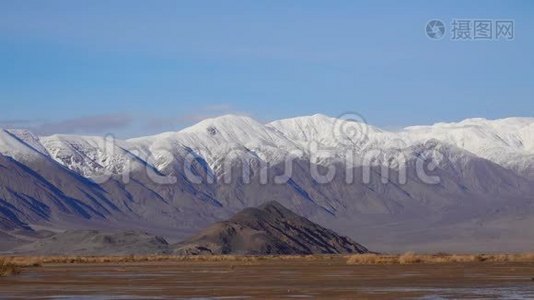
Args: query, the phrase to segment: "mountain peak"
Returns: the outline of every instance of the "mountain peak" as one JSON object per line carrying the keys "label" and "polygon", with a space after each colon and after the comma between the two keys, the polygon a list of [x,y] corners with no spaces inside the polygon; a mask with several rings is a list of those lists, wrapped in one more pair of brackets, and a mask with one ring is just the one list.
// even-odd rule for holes
{"label": "mountain peak", "polygon": [[366,248],[346,237],[341,236],[294,213],[276,201],[270,201],[256,208],[248,208],[241,211],[228,220],[214,224],[193,237],[176,245],[176,253],[181,254],[233,254],[256,255],[281,254],[315,254],[362,253],[369,252]]}
{"label": "mountain peak", "polygon": [[39,137],[34,134],[30,131],[25,129],[0,129],[0,153],[15,158],[25,160],[38,158],[42,156],[48,156],[48,152],[42,145],[39,140]]}
{"label": "mountain peak", "polygon": [[209,127],[215,126],[217,127],[230,128],[238,126],[248,125],[248,126],[252,125],[257,126],[262,125],[262,124],[250,117],[241,115],[232,114],[224,115],[212,118],[208,118],[182,130],[179,132],[191,132],[200,130],[204,130]]}
{"label": "mountain peak", "polygon": [[215,160],[217,154],[226,155],[230,152],[229,149],[237,150],[242,149],[253,152],[258,150],[261,156],[265,156],[271,159],[283,158],[283,152],[296,148],[294,143],[276,130],[265,125],[247,116],[229,115],[219,117],[205,120],[193,126],[178,132],[175,137],[180,144],[189,146],[196,151],[207,156],[207,161]]}
{"label": "mountain peak", "polygon": [[260,209],[265,210],[274,209],[283,209],[288,210],[288,209],[277,201],[273,200],[264,203],[257,207]]}
{"label": "mountain peak", "polygon": [[269,214],[276,214],[280,217],[292,216],[296,216],[300,217],[292,211],[287,208],[278,202],[273,200],[265,203],[257,207],[259,209]]}
{"label": "mountain peak", "polygon": [[288,124],[305,124],[303,123],[312,124],[333,124],[335,123],[337,119],[323,114],[313,114],[315,115],[301,116],[277,120],[270,123],[268,125],[275,127],[277,126],[275,125]]}
{"label": "mountain peak", "polygon": [[255,139],[261,140],[269,137],[271,129],[267,128],[262,124],[255,120],[247,116],[231,115],[224,115],[214,118],[207,119],[182,130],[177,133],[180,136],[193,136],[200,140],[209,140],[214,139],[220,142],[226,142],[231,143]]}

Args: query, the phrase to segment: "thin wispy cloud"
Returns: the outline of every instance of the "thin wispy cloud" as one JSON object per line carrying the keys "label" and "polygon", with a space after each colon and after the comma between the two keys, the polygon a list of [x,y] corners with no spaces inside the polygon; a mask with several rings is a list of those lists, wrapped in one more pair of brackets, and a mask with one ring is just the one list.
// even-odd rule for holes
{"label": "thin wispy cloud", "polygon": [[41,136],[56,134],[70,134],[97,135],[112,134],[122,138],[161,133],[164,131],[177,131],[206,119],[228,114],[245,115],[250,115],[250,114],[240,111],[228,104],[212,104],[201,107],[192,112],[177,114],[174,116],[160,116],[139,114],[119,113],[113,113],[84,116],[55,121],[47,120],[13,119],[0,119],[0,128],[19,129],[27,129]]}
{"label": "thin wispy cloud", "polygon": [[35,123],[35,121],[28,120],[22,119],[9,119],[5,120],[0,120],[0,128],[17,128],[30,125],[31,124]]}
{"label": "thin wispy cloud", "polygon": [[133,119],[130,115],[124,114],[104,114],[100,115],[86,116],[56,121],[41,121],[19,120],[0,120],[0,126],[4,128],[19,128],[28,129],[39,135],[62,134],[100,134],[113,133],[113,131],[126,128],[133,124]]}
{"label": "thin wispy cloud", "polygon": [[104,115],[97,115],[77,118],[56,122],[43,123],[38,129],[39,133],[44,134],[56,133],[64,131],[68,133],[104,133],[127,127],[132,124],[133,120],[131,116],[124,114],[108,114]]}

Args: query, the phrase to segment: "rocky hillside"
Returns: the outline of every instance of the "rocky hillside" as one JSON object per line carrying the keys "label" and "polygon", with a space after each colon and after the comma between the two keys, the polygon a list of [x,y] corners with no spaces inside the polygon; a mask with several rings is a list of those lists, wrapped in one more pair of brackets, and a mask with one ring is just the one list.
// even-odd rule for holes
{"label": "rocky hillside", "polygon": [[46,255],[120,255],[143,254],[166,254],[170,253],[170,247],[166,240],[161,237],[151,235],[146,233],[130,231],[120,232],[109,232],[109,233],[93,230],[75,230],[56,234],[46,238],[41,239],[10,251],[19,254]]}
{"label": "rocky hillside", "polygon": [[330,254],[353,253],[364,253],[369,252],[366,248],[346,237],[341,236],[330,230],[316,224],[292,212],[274,200],[256,208],[246,208],[228,220],[214,224],[191,238],[175,246],[177,254],[229,254],[252,255],[279,254]]}

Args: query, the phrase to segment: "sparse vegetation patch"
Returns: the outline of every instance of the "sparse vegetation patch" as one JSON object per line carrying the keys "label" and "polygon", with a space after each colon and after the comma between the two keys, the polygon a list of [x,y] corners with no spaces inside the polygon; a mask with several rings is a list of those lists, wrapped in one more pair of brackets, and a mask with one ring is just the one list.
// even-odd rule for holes
{"label": "sparse vegetation patch", "polygon": [[19,270],[16,265],[12,263],[5,259],[1,258],[0,259],[0,277],[4,277],[19,273]]}
{"label": "sparse vegetation patch", "polygon": [[534,262],[534,253],[508,254],[467,254],[463,255],[459,254],[417,254],[413,252],[409,252],[399,255],[366,254],[345,256],[348,264],[358,264],[362,265],[371,264],[410,264],[423,263],[428,264],[451,263],[464,263],[487,262],[501,263],[508,262]]}

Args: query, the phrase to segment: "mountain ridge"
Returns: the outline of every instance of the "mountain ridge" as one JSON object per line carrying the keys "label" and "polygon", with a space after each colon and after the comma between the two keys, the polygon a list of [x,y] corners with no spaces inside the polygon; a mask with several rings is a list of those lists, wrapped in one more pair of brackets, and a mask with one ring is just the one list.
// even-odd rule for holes
{"label": "mountain ridge", "polygon": [[[28,131],[0,130],[0,203],[0,225],[4,231],[19,230],[42,226],[61,229],[133,228],[180,240],[208,224],[227,218],[239,210],[275,199],[293,211],[321,225],[326,225],[345,235],[356,236],[365,244],[379,250],[402,247],[400,237],[419,247],[433,247],[428,244],[444,234],[459,245],[478,242],[482,245],[492,243],[491,239],[468,239],[473,235],[490,236],[501,242],[513,238],[515,243],[523,237],[518,233],[508,232],[506,226],[521,228],[534,224],[534,154],[530,154],[534,119],[509,119],[492,121],[473,119],[466,121],[466,125],[443,126],[439,124],[407,130],[410,135],[349,122],[347,137],[339,138],[337,130],[344,122],[321,114],[263,124],[248,117],[227,116],[207,120],[199,125],[181,131],[128,140],[117,140],[106,152],[106,137],[89,137],[70,135],[37,136]],[[428,184],[416,173],[419,162],[433,165],[428,175],[440,177],[440,182]],[[339,172],[325,183],[320,183],[313,173],[326,174],[331,167]],[[454,236],[455,228],[467,228],[471,236]],[[277,184],[275,178],[289,168],[291,172]],[[417,228],[424,228],[422,235],[410,236]],[[406,167],[406,179],[402,180],[403,163]],[[353,179],[351,183],[345,182],[350,172]],[[175,179],[163,183],[153,179]],[[387,227],[389,223],[401,224],[395,228]]]}
{"label": "mountain ridge", "polygon": [[[284,119],[262,124],[249,117],[233,115],[226,115],[205,120],[196,124],[178,131],[124,140],[114,140],[122,150],[139,150],[145,156],[150,156],[154,152],[180,147],[193,149],[213,166],[221,154],[212,152],[215,145],[226,145],[226,151],[236,148],[261,150],[267,160],[275,160],[292,151],[307,151],[306,147],[309,142],[316,142],[324,146],[347,148],[340,141],[336,141],[334,123],[341,120],[316,113],[312,116],[307,116]],[[457,122],[428,125],[409,126],[399,131],[386,131],[364,123],[366,136],[357,136],[360,140],[350,146],[356,147],[388,149],[405,148],[432,139],[453,145],[529,176],[534,166],[534,118],[512,117],[503,119],[489,120],[481,118],[472,118]],[[73,143],[78,146],[82,144],[93,149],[89,158],[95,169],[104,168],[116,173],[123,161],[118,153],[115,158],[98,157],[98,152],[102,152],[105,143],[103,137],[68,135],[55,135],[39,137],[26,130],[17,130],[30,138],[21,141],[26,142],[41,154],[50,156],[68,167],[77,168],[62,161],[62,149],[72,148]],[[10,156],[16,155],[21,149],[8,143],[1,143],[6,141],[6,136],[0,139],[0,153]],[[90,170],[78,170],[85,176],[90,175]],[[2,130],[7,134],[14,130]],[[104,159],[108,165],[102,166]],[[114,160],[116,165],[109,166]]]}

